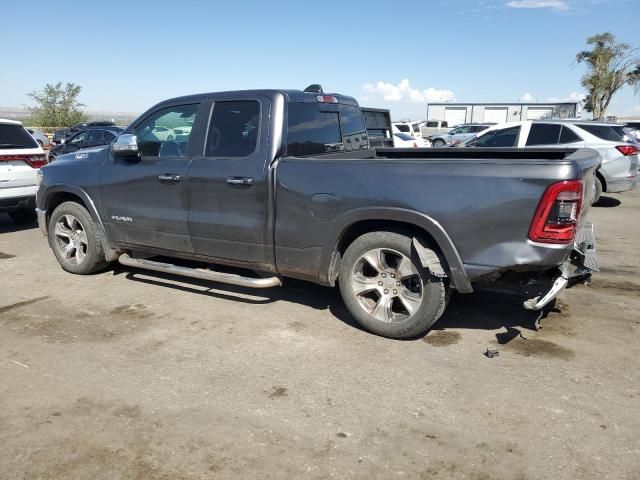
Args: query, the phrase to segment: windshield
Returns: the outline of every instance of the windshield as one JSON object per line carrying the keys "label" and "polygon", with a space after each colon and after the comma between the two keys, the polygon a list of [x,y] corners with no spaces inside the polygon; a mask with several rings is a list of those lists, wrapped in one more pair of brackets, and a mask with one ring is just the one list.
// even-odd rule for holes
{"label": "windshield", "polygon": [[34,139],[22,125],[6,124],[0,124],[0,149],[16,149],[37,148],[38,144]]}

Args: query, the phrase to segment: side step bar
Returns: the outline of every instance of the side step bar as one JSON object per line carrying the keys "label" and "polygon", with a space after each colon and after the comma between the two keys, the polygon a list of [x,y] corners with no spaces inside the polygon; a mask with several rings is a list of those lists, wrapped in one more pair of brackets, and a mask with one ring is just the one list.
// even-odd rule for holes
{"label": "side step bar", "polygon": [[139,259],[133,258],[125,253],[120,256],[118,260],[122,265],[166,273],[204,280],[258,289],[275,287],[283,285],[279,277],[258,278],[246,277],[234,274],[217,272],[205,269],[200,269],[177,266],[172,264],[153,261],[146,259]]}

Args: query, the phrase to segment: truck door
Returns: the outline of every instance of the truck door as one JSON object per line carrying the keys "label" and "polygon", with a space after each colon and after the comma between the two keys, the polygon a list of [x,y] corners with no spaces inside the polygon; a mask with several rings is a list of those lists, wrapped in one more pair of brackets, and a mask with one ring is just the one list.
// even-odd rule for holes
{"label": "truck door", "polygon": [[[187,173],[191,155],[191,150],[198,141],[202,142],[201,135],[191,134],[199,117],[200,103],[189,103],[160,108],[152,112],[125,132],[136,134],[138,142],[139,156],[130,158],[109,156],[102,168],[101,179],[102,201],[105,227],[111,239],[120,244],[149,247],[166,251],[193,252],[187,224],[188,209],[187,186]],[[172,135],[170,141],[168,135],[155,135],[154,130],[161,126],[181,134]]]}
{"label": "truck door", "polygon": [[189,213],[188,224],[195,253],[211,257],[245,263],[269,269],[273,264],[273,253],[270,212],[272,207],[268,160],[269,125],[271,102],[266,96],[240,97],[220,97],[211,104],[211,113],[203,153],[199,156],[194,156],[189,167]]}

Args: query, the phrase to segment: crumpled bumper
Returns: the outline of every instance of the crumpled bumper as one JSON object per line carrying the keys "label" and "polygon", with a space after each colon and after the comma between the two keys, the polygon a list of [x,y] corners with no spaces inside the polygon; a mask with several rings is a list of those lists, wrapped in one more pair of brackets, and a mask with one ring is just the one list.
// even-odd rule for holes
{"label": "crumpled bumper", "polygon": [[555,280],[551,288],[545,295],[532,298],[524,302],[524,308],[531,310],[539,310],[543,308],[553,300],[566,288],[579,284],[589,283],[592,272],[599,271],[599,266],[597,260],[596,244],[593,224],[589,223],[585,223],[578,232],[570,258],[560,266],[560,275]]}

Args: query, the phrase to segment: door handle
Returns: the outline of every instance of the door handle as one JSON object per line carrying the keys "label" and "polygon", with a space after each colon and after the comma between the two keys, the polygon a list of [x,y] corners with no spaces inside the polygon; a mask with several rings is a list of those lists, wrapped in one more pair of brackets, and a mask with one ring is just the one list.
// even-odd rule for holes
{"label": "door handle", "polygon": [[254,183],[254,179],[250,177],[230,177],[228,178],[227,179],[227,184],[231,185],[248,186],[252,186]]}
{"label": "door handle", "polygon": [[165,183],[177,183],[181,182],[182,178],[182,176],[178,174],[162,174],[158,176],[159,181]]}

